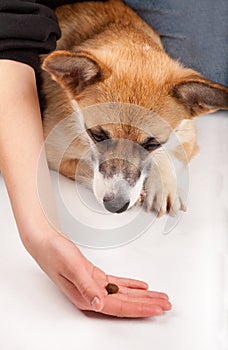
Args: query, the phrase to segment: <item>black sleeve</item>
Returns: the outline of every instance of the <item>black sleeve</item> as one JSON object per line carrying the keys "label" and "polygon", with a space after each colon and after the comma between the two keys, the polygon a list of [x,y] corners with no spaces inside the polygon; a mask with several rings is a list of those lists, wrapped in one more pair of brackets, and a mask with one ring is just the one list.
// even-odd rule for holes
{"label": "black sleeve", "polygon": [[51,8],[68,3],[72,2],[74,1],[53,0],[55,1],[43,0],[0,0],[0,59],[9,59],[19,61],[32,66],[37,73],[39,70],[39,60],[38,55],[42,53],[47,53],[55,49],[56,45],[56,40],[59,39],[61,34],[57,19],[54,12]]}

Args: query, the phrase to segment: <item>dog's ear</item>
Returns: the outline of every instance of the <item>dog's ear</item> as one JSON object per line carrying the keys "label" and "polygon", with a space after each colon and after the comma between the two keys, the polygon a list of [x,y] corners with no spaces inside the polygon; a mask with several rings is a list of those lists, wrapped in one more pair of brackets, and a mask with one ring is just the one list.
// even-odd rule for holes
{"label": "dog's ear", "polygon": [[200,76],[196,75],[183,80],[175,84],[172,88],[170,93],[176,100],[187,108],[189,113],[193,116],[213,112],[220,109],[228,109],[228,88],[224,86],[211,81],[204,78]]}
{"label": "dog's ear", "polygon": [[51,74],[52,78],[58,82],[63,88],[67,88],[69,92],[73,95],[78,95],[81,91],[89,85],[99,82],[107,78],[110,74],[109,69],[101,63],[94,57],[88,53],[83,51],[75,53],[64,51],[55,51],[46,57],[42,65],[43,69]]}

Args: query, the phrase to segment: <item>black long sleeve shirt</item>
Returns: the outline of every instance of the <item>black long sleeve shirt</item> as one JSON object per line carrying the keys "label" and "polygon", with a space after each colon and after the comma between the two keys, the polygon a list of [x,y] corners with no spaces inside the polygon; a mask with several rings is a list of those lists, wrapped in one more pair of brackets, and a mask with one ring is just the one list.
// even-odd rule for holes
{"label": "black long sleeve shirt", "polygon": [[39,54],[51,52],[56,48],[56,41],[60,38],[61,34],[57,18],[52,8],[66,4],[83,1],[69,0],[4,0],[0,0],[0,59],[10,59],[25,63],[31,66],[38,72],[40,67],[39,62]]}

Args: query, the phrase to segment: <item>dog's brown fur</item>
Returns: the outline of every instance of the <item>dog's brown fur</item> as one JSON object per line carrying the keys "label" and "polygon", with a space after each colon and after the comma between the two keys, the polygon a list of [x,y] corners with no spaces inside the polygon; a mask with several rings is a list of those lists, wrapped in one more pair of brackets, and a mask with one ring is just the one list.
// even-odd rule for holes
{"label": "dog's brown fur", "polygon": [[[118,0],[112,0],[105,2],[87,2],[64,6],[57,8],[56,12],[62,32],[62,36],[58,43],[57,50],[49,55],[44,59],[43,92],[47,100],[47,107],[44,112],[44,132],[47,137],[55,125],[74,112],[70,99],[76,100],[81,110],[93,105],[110,102],[133,104],[139,106],[144,110],[149,110],[167,123],[171,129],[176,129],[182,120],[189,119],[187,129],[179,130],[180,140],[186,153],[185,157],[190,160],[197,150],[195,129],[191,118],[198,115],[214,111],[221,108],[228,109],[228,89],[206,79],[193,70],[184,68],[177,62],[171,59],[164,51],[158,34],[153,30],[129,8]],[[130,118],[128,113],[121,121],[121,126],[111,125],[112,117],[106,120],[110,134],[115,138],[124,138],[141,144],[148,135],[146,131],[139,131],[138,126],[147,126],[150,132],[150,120],[143,114],[137,113],[137,117]],[[47,149],[50,166],[70,178],[74,178],[79,156],[89,147],[78,138],[71,147],[71,151],[66,151],[59,168],[57,161],[58,157],[53,149]],[[184,162],[183,153],[178,148],[172,153]],[[89,116],[86,121],[89,128],[90,121]],[[73,158],[72,149],[76,150]],[[133,120],[133,127],[129,126]],[[134,126],[137,118],[137,127]],[[161,132],[159,137],[163,137]]]}

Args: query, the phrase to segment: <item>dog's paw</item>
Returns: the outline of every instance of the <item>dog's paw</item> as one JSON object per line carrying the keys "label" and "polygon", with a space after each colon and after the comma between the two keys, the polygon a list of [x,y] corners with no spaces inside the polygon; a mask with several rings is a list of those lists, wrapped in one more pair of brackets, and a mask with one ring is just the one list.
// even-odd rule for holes
{"label": "dog's paw", "polygon": [[150,175],[146,180],[144,186],[144,199],[143,204],[147,212],[148,211],[156,211],[159,217],[167,213],[172,216],[177,215],[179,210],[186,211],[186,201],[185,197],[184,192],[178,185],[178,181],[177,177],[175,173],[169,169],[163,167],[162,169],[153,170]]}
{"label": "dog's paw", "polygon": [[155,211],[159,217],[167,213],[172,216],[177,215],[179,210],[186,211],[186,206],[180,191],[179,191],[174,187],[170,186],[170,182],[169,184],[165,184],[161,187],[156,187],[153,183],[153,185],[146,189],[146,193],[143,204],[147,212],[148,211]]}

